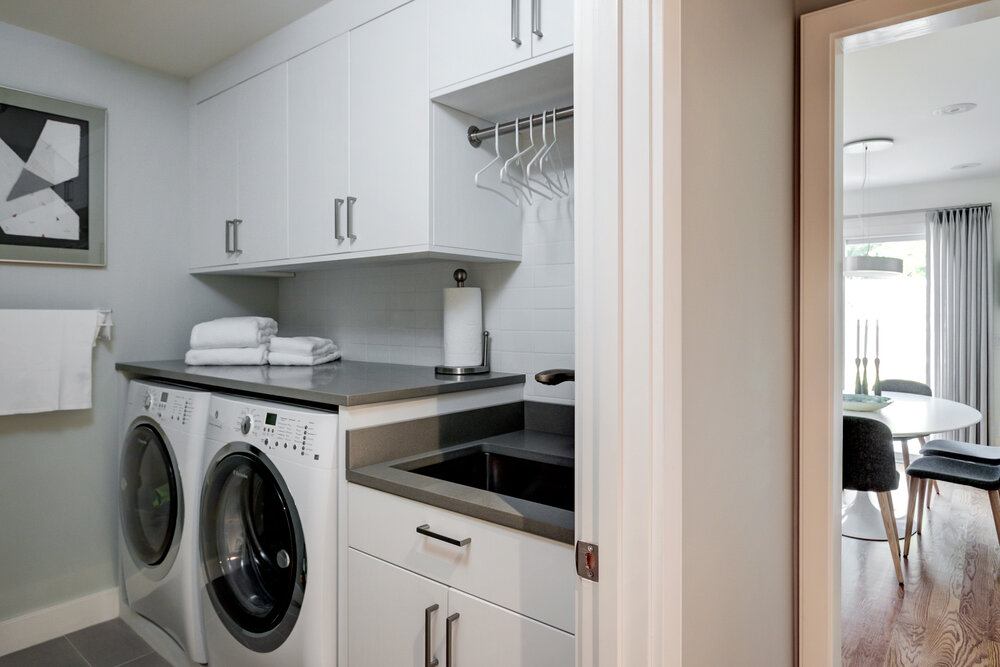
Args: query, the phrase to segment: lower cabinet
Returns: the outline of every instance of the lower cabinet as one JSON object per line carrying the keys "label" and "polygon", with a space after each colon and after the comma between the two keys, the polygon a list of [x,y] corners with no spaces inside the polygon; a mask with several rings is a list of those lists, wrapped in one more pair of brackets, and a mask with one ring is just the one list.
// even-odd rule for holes
{"label": "lower cabinet", "polygon": [[496,667],[518,665],[525,667],[557,667],[574,665],[574,636],[427,578],[350,548],[348,558],[348,646],[349,664],[353,667],[405,666]]}

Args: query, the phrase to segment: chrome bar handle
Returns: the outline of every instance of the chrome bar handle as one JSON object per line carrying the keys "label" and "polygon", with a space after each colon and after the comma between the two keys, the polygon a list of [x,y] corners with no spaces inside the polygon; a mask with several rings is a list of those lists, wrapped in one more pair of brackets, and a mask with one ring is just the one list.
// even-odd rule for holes
{"label": "chrome bar handle", "polygon": [[439,609],[439,605],[436,603],[425,609],[424,625],[425,639],[425,667],[436,667],[439,663],[438,659],[432,656],[432,638],[431,615]]}
{"label": "chrome bar handle", "polygon": [[424,524],[417,527],[416,532],[422,535],[442,541],[455,546],[464,547],[471,543],[471,538],[465,538],[460,540],[443,535],[429,530],[429,524]]}
{"label": "chrome bar handle", "polygon": [[231,231],[233,228],[233,220],[225,220],[225,252],[230,255],[233,251],[231,243]]}
{"label": "chrome bar handle", "polygon": [[532,0],[532,33],[541,39],[543,35],[541,29],[541,0]]}
{"label": "chrome bar handle", "polygon": [[519,34],[519,4],[520,0],[511,0],[511,41],[519,47],[521,44],[521,40]]}
{"label": "chrome bar handle", "polygon": [[334,218],[335,230],[335,239],[338,241],[342,241],[346,239],[341,233],[341,208],[345,200],[341,198],[335,198],[335,214]]}
{"label": "chrome bar handle", "polygon": [[357,198],[352,196],[347,196],[347,235],[353,242],[357,238],[354,232],[354,221],[353,208]]}
{"label": "chrome bar handle", "polygon": [[232,219],[233,227],[233,252],[238,255],[243,253],[242,249],[239,247],[238,234],[238,230],[239,226],[243,221],[240,219]]}
{"label": "chrome bar handle", "polygon": [[456,612],[447,617],[446,628],[446,667],[453,667],[454,663],[454,652],[453,648],[454,623],[460,618],[460,613]]}

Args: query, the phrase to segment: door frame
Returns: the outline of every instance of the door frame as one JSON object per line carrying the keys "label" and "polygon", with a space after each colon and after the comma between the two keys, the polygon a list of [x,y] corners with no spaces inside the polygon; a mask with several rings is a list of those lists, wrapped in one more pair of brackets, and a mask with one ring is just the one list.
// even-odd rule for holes
{"label": "door frame", "polygon": [[841,128],[842,38],[860,33],[977,4],[985,0],[858,0],[801,16],[800,26],[799,271],[798,325],[799,347],[797,566],[797,658],[800,665],[839,665],[841,653],[840,564],[841,428],[840,385],[843,356],[842,261],[841,178],[843,137]]}
{"label": "door frame", "polygon": [[681,82],[680,53],[681,0],[575,0],[574,75],[575,134],[576,434],[576,538],[599,544],[599,583],[577,580],[576,665],[681,665],[681,316]]}

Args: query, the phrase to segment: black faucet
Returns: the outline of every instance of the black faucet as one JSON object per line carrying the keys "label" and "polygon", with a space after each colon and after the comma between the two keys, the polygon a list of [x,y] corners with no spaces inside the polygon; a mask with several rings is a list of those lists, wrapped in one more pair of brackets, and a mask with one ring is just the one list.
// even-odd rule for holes
{"label": "black faucet", "polygon": [[536,373],[535,380],[540,383],[547,385],[557,385],[566,381],[575,381],[575,371],[572,369],[548,369]]}

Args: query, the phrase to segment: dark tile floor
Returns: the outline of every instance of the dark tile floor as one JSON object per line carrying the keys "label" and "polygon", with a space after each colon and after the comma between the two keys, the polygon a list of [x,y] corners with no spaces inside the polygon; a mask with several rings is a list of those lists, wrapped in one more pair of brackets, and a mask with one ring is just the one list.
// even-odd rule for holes
{"label": "dark tile floor", "polygon": [[157,653],[122,620],[118,618],[0,657],[0,667],[170,667],[169,663]]}

